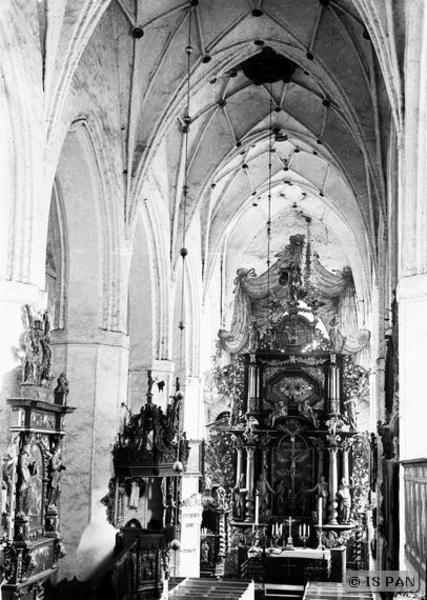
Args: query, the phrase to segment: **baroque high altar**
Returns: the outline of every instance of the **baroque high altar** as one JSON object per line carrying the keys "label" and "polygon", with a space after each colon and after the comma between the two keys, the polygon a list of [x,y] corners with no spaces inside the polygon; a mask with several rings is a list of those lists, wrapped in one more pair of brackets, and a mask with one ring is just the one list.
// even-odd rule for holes
{"label": "baroque high altar", "polygon": [[[358,326],[353,279],[349,267],[338,273],[330,273],[321,265],[302,235],[295,235],[267,272],[257,277],[253,270],[239,269],[237,273],[234,312],[230,331],[219,331],[218,360],[223,362],[216,369],[216,379],[229,408],[229,418],[212,425],[208,452],[216,463],[209,473],[215,493],[224,488],[228,495],[227,527],[222,527],[224,553],[215,561],[223,563],[226,573],[268,579],[268,561],[258,565],[261,558],[310,548],[323,557],[340,550],[339,563],[352,568],[367,568],[367,513],[370,496],[369,465],[369,437],[358,430],[358,417],[369,410],[369,372],[358,363],[365,362],[369,347],[369,331]],[[331,565],[327,562],[325,569],[307,571],[304,579],[327,578]],[[218,473],[226,473],[222,480],[218,482]]]}

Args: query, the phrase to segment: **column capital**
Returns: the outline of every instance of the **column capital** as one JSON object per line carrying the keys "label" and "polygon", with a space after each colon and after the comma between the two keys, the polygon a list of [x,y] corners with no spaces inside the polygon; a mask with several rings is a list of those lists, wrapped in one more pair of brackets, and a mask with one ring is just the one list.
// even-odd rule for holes
{"label": "column capital", "polygon": [[352,439],[354,438],[345,438],[342,443],[341,446],[341,450],[346,453],[348,453],[350,450],[354,440]]}
{"label": "column capital", "polygon": [[74,333],[70,333],[66,330],[53,330],[51,334],[51,346],[67,344],[71,345],[106,346],[113,346],[128,349],[129,345],[129,338],[126,333],[112,331],[108,331],[99,329],[95,336],[91,331],[86,334],[82,332]]}

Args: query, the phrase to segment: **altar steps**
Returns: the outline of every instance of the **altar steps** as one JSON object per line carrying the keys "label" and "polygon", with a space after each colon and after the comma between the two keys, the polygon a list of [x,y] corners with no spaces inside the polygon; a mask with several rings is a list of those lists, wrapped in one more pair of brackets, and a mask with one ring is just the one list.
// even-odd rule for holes
{"label": "altar steps", "polygon": [[264,583],[264,598],[267,600],[303,600],[304,594],[304,586],[302,585],[276,584],[272,583]]}
{"label": "altar steps", "polygon": [[254,586],[253,582],[238,580],[232,580],[226,579],[222,580],[214,579],[197,579],[187,578],[173,588],[169,592],[169,600],[182,600],[186,599],[193,600],[254,600]]}
{"label": "altar steps", "polygon": [[342,583],[322,582],[309,582],[306,587],[304,596],[304,600],[373,600],[373,595],[369,592],[350,592]]}

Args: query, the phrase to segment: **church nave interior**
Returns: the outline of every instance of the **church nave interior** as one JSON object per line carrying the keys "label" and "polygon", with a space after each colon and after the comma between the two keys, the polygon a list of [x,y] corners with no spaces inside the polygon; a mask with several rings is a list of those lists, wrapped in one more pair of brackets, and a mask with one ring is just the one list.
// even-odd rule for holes
{"label": "church nave interior", "polygon": [[358,598],[425,597],[427,542],[427,451],[423,376],[427,369],[426,120],[427,6],[423,0],[2,0],[0,7],[1,130],[0,339],[0,448],[2,460],[0,595],[2,599],[156,600],[169,598],[326,598],[353,597],[348,573],[411,573],[405,588],[360,588]]}

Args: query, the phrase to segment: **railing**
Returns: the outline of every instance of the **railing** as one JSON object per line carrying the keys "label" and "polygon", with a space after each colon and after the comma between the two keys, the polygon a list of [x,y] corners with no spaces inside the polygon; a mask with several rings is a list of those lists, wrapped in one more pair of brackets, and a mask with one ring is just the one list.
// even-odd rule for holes
{"label": "railing", "polygon": [[419,459],[411,461],[407,460],[401,462],[404,468],[405,513],[405,555],[407,560],[411,565],[420,575],[425,581],[426,565],[427,543],[427,459]]}

